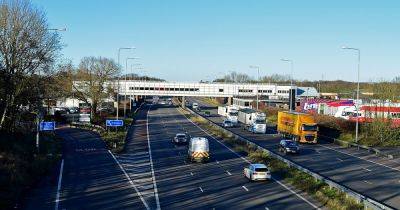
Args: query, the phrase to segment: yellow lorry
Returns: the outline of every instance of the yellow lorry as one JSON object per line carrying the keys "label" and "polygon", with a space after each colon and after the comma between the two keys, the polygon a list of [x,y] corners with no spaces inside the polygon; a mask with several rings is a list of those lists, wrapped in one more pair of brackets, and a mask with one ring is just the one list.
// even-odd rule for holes
{"label": "yellow lorry", "polygon": [[298,142],[303,143],[317,143],[317,135],[318,129],[317,124],[313,116],[309,114],[297,112],[279,111],[278,114],[277,129],[278,133],[282,134],[286,137],[289,137]]}

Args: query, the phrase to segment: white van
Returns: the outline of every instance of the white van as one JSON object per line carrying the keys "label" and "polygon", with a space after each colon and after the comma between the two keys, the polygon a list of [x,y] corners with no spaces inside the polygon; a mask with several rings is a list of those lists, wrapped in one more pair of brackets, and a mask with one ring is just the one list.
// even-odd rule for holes
{"label": "white van", "polygon": [[188,147],[188,159],[192,162],[206,162],[208,161],[210,157],[209,150],[209,143],[207,138],[201,137],[194,137],[190,139]]}

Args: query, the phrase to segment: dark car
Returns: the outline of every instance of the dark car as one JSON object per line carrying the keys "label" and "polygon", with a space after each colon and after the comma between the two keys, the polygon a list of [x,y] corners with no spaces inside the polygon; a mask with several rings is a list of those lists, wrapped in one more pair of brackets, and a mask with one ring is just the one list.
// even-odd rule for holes
{"label": "dark car", "polygon": [[283,154],[292,153],[298,154],[300,152],[300,148],[298,144],[295,141],[291,140],[281,140],[279,146],[279,151],[285,153]]}
{"label": "dark car", "polygon": [[188,135],[187,135],[184,133],[177,133],[173,139],[172,142],[176,144],[187,144],[188,142]]}

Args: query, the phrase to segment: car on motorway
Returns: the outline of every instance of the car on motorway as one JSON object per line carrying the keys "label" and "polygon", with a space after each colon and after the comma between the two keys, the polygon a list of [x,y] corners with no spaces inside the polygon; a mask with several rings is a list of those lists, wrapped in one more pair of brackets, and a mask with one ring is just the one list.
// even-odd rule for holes
{"label": "car on motorway", "polygon": [[210,158],[209,147],[209,143],[207,138],[203,137],[192,137],[189,142],[188,149],[188,159],[192,162],[208,162]]}
{"label": "car on motorway", "polygon": [[257,163],[255,164],[250,164],[246,167],[244,168],[243,172],[245,177],[249,179],[250,181],[265,180],[270,180],[271,178],[271,174],[269,168],[264,164]]}
{"label": "car on motorway", "polygon": [[281,140],[279,144],[279,151],[285,153],[283,154],[292,153],[298,154],[300,152],[300,148],[298,144],[294,141],[293,140],[289,140],[283,139],[285,140]]}
{"label": "car on motorway", "polygon": [[184,133],[177,133],[173,139],[172,142],[176,144],[186,144],[188,141],[188,135],[187,135]]}
{"label": "car on motorway", "polygon": [[192,103],[192,109],[197,110],[199,109],[199,107],[198,103]]}
{"label": "car on motorway", "polygon": [[234,126],[233,122],[227,119],[225,119],[222,124],[223,127],[228,128],[234,127]]}

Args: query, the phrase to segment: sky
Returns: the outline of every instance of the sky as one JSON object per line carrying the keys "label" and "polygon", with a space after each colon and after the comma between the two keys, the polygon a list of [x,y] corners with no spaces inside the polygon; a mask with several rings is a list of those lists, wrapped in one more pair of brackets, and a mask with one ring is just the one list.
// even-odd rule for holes
{"label": "sky", "polygon": [[136,60],[129,60],[127,72],[131,73],[131,63],[140,63],[143,69],[133,69],[134,73],[144,74],[161,78],[171,81],[190,81],[211,80],[233,71],[245,73],[257,78],[257,70],[248,67],[251,65],[260,66],[260,76],[275,74],[290,74],[290,64],[280,60],[284,58],[293,60],[294,64],[293,78],[303,80],[340,80],[357,81],[357,52],[341,49],[342,45],[361,49],[361,81],[373,81],[388,80],[400,75],[400,0],[339,0],[331,1],[309,0],[290,0],[282,1],[260,0],[119,0],[32,0],[33,4],[46,12],[50,27],[57,28],[67,27],[67,31],[61,32],[62,42],[65,46],[62,51],[63,59],[70,59],[76,66],[84,56],[99,56],[112,58],[117,61],[118,48],[134,46],[136,50],[122,51],[120,59],[121,66],[125,67],[126,57],[140,57]]}

